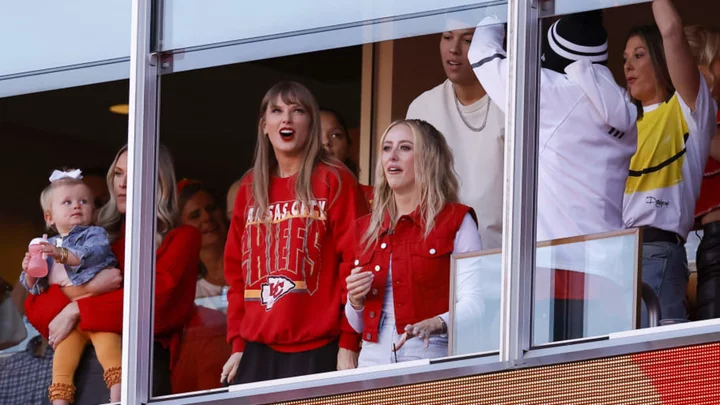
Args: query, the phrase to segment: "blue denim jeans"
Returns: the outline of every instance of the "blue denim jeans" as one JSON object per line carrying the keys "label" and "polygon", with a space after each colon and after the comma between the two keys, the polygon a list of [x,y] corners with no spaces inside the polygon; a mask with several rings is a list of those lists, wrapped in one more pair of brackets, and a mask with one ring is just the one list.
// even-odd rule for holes
{"label": "blue denim jeans", "polygon": [[400,337],[395,327],[395,317],[387,316],[384,312],[381,317],[377,342],[368,342],[363,340],[358,362],[358,367],[363,367],[394,363],[398,362],[445,357],[448,355],[448,339],[447,335],[432,335],[430,338],[429,347],[426,348],[423,340],[416,338],[412,338],[406,341],[404,345],[399,349],[396,357],[393,351],[393,343],[398,341]]}
{"label": "blue denim jeans", "polygon": [[[661,309],[661,325],[666,324],[684,322],[688,321],[687,300],[687,289],[689,274],[686,251],[683,245],[664,242],[643,243],[642,280],[650,286],[658,297]],[[643,302],[642,309],[642,327],[649,327],[646,307]]]}

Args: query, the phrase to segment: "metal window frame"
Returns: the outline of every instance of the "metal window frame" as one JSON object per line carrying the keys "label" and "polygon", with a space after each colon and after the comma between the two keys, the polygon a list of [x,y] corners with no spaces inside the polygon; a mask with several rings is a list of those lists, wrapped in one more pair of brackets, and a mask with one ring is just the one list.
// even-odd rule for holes
{"label": "metal window frame", "polygon": [[156,208],[156,188],[158,169],[159,81],[159,68],[157,54],[153,53],[153,9],[153,0],[132,0],[131,44],[128,133],[128,171],[129,179],[127,191],[126,234],[130,236],[126,246],[125,257],[126,269],[124,283],[123,342],[122,371],[122,404],[136,405],[149,403],[152,391],[152,375],[154,308]]}
{"label": "metal window frame", "polygon": [[129,57],[116,59],[48,69],[5,76],[0,77],[0,98],[55,90],[72,87],[82,86],[127,79],[129,70]]}
{"label": "metal window frame", "polygon": [[500,360],[514,365],[522,362],[524,354],[530,349],[531,333],[532,278],[535,265],[538,148],[539,80],[540,18],[537,0],[518,0],[509,2],[508,13],[508,81],[506,114],[505,161],[504,215],[502,248],[504,253],[502,259],[501,303],[500,324]]}

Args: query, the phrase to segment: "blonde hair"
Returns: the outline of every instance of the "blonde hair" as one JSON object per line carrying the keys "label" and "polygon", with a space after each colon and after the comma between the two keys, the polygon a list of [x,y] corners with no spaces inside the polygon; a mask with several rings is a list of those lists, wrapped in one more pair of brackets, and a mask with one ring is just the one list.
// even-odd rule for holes
{"label": "blonde hair", "polygon": [[[685,33],[692,52],[698,65],[710,68],[715,61],[720,57],[720,31],[695,25],[685,27]],[[708,73],[710,77],[709,85],[712,90],[717,79],[710,70]]]}
{"label": "blonde hair", "polygon": [[459,186],[456,173],[454,169],[454,158],[445,138],[435,127],[423,120],[410,119],[395,121],[387,128],[380,140],[375,173],[375,182],[373,208],[369,226],[362,239],[366,250],[377,242],[384,218],[388,215],[393,229],[396,223],[398,214],[393,191],[388,184],[382,162],[382,146],[388,133],[394,128],[401,125],[405,125],[411,130],[414,140],[414,148],[415,190],[418,196],[419,204],[419,212],[424,233],[423,238],[427,237],[434,225],[436,217],[448,203],[453,203],[459,201],[457,195]]}
{"label": "blonde hair", "polygon": [[310,118],[310,125],[308,137],[304,150],[301,166],[296,178],[294,186],[296,198],[306,205],[314,198],[311,181],[313,169],[317,163],[322,162],[332,166],[337,167],[339,163],[328,154],[321,145],[321,125],[318,105],[312,93],[302,84],[292,81],[283,81],[275,85],[266,92],[260,106],[257,137],[252,175],[252,195],[256,212],[266,212],[269,204],[269,187],[271,174],[278,164],[274,150],[268,136],[263,131],[265,117],[268,107],[279,99],[288,104],[296,104],[303,107]]}
{"label": "blonde hair", "polygon": [[[54,191],[59,187],[83,185],[89,190],[89,188],[82,179],[67,178],[63,178],[58,180],[53,181],[42,190],[40,197],[40,203],[44,214],[51,213]],[[46,222],[46,229],[57,230],[54,226]],[[94,209],[94,201],[91,199],[88,203],[93,205],[93,211]]]}
{"label": "blonde hair", "polygon": [[[179,219],[179,214],[175,172],[172,158],[168,150],[161,144],[158,150],[157,216],[156,247],[160,245],[165,235],[171,230],[176,227]],[[106,180],[109,190],[111,190],[109,202],[99,210],[97,224],[107,230],[111,242],[115,241],[122,235],[125,215],[118,211],[116,198],[113,185],[115,168],[120,157],[127,152],[127,145],[125,145],[117,153],[107,173]]]}

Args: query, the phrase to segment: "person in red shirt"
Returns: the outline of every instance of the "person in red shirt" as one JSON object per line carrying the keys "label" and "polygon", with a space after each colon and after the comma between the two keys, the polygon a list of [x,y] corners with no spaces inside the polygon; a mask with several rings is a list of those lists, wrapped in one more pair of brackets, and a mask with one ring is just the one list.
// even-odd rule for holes
{"label": "person in red shirt", "polygon": [[178,194],[181,224],[196,227],[202,235],[200,255],[199,276],[196,286],[195,302],[197,310],[184,329],[177,362],[172,373],[172,384],[174,393],[204,390],[223,387],[217,378],[217,370],[221,369],[231,352],[231,348],[226,340],[227,330],[227,288],[224,277],[223,264],[224,248],[227,235],[227,222],[223,211],[210,189],[197,180],[183,179],[178,184]]}
{"label": "person in red shirt", "polygon": [[[360,170],[357,164],[349,156],[349,149],[352,143],[346,123],[340,114],[336,111],[326,108],[321,108],[320,112],[321,124],[322,145],[328,152],[331,155],[345,164],[353,173],[357,178]],[[360,186],[367,198],[371,206],[373,197],[372,198],[373,187],[361,184]]]}
{"label": "person in red shirt", "polygon": [[[358,219],[356,229],[355,267],[346,279],[348,293],[345,311],[349,323],[355,331],[362,333],[363,343],[359,358],[359,367],[402,361],[448,356],[447,330],[449,322],[450,254],[482,250],[482,245],[473,208],[458,203],[458,181],[453,169],[453,157],[443,135],[430,124],[421,120],[405,120],[392,123],[381,139],[376,178],[375,197],[372,214]],[[457,316],[462,319],[480,318],[483,306],[480,273],[469,268],[457,275]]]}
{"label": "person in red shirt", "polygon": [[[700,320],[720,317],[720,135],[720,112],[718,118],[718,130],[711,142],[710,155],[706,164],[699,197],[695,209],[695,216],[703,230],[703,238],[698,248],[696,261],[698,277],[696,318]],[[697,61],[699,69],[706,81],[710,85],[713,98],[716,102],[720,102],[720,31],[697,26],[686,27],[685,32],[693,54]]]}
{"label": "person in red shirt", "polygon": [[243,383],[323,372],[354,367],[359,346],[359,336],[340,324],[345,322],[342,309],[342,268],[348,268],[353,253],[352,226],[354,220],[368,212],[367,202],[352,172],[322,149],[320,115],[316,101],[309,90],[297,82],[280,82],[267,91],[261,104],[254,166],[242,179],[235,203],[225,251],[225,277],[230,287],[228,294],[228,339],[234,350],[221,372],[221,382]]}
{"label": "person in red shirt", "polygon": [[[160,147],[158,166],[156,261],[154,334],[155,340],[153,366],[153,396],[171,394],[170,371],[177,357],[181,333],[195,311],[194,303],[195,285],[198,272],[201,235],[196,228],[189,226],[177,226],[178,212],[176,185],[172,159],[166,148]],[[122,333],[123,307],[123,290],[119,289],[105,294],[81,299],[72,303],[58,286],[51,286],[43,295],[27,297],[25,304],[26,315],[35,328],[45,337],[52,336],[55,345],[62,341],[76,326],[83,330]],[[97,223],[107,231],[120,268],[124,268],[125,239],[124,224],[127,190],[127,147],[123,147],[117,154],[108,172],[107,180],[111,195],[110,201],[100,210]],[[78,385],[75,404],[105,402],[108,397],[107,391],[92,387]],[[77,374],[84,373],[82,362]],[[103,277],[104,270],[95,277]],[[82,391],[92,391],[90,396]],[[81,291],[72,294],[83,295]]]}

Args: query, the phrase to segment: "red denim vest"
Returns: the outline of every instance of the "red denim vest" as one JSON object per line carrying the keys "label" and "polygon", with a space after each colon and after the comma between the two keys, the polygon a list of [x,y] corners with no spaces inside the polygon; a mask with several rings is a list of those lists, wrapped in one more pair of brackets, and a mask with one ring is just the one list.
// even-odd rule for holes
{"label": "red denim vest", "polygon": [[[373,271],[375,275],[370,292],[366,298],[364,313],[364,330],[362,334],[363,341],[377,342],[380,316],[384,298],[387,275],[392,255],[392,283],[397,333],[403,333],[406,325],[415,323],[447,312],[449,307],[450,271],[450,260],[454,247],[454,239],[466,213],[474,214],[471,208],[460,204],[452,203],[446,205],[436,218],[434,227],[427,238],[423,238],[423,232],[420,215],[417,211],[399,218],[394,230],[389,229],[391,225],[388,216],[382,225],[377,243],[366,251],[362,242],[357,245],[355,267],[360,266],[366,271]],[[356,240],[360,241],[370,223],[370,215],[358,219]]]}

